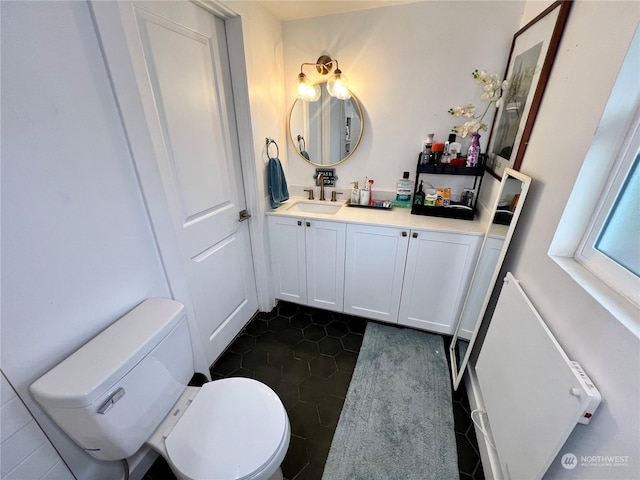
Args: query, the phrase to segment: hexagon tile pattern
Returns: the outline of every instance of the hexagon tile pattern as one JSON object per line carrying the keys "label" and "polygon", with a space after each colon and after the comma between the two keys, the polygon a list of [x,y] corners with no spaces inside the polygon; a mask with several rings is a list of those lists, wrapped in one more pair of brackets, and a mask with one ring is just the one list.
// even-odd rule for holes
{"label": "hexagon tile pattern", "polygon": [[[209,370],[213,380],[236,376],[254,378],[270,386],[280,397],[287,411],[291,425],[292,434],[289,448],[282,465],[284,477],[290,480],[320,480],[362,342],[367,321],[361,318],[280,301],[273,311],[258,313]],[[461,480],[484,479],[479,459],[477,443],[465,391],[462,387],[453,394],[453,404],[460,473]],[[142,480],[166,480],[175,478],[164,461],[160,457]]]}

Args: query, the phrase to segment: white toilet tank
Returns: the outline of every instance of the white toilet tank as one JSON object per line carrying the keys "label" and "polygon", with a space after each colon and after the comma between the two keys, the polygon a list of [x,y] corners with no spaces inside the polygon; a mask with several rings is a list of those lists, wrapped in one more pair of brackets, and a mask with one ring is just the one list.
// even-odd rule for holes
{"label": "white toilet tank", "polygon": [[55,422],[87,452],[100,460],[119,460],[130,456],[140,448],[167,414],[185,389],[194,372],[191,343],[183,304],[170,299],[153,298],[146,300],[118,320],[32,384],[30,390],[33,396]]}

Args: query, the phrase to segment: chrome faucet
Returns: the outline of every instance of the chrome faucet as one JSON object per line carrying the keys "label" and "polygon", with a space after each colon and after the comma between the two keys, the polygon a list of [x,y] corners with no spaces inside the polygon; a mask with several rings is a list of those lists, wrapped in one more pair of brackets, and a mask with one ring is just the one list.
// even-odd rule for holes
{"label": "chrome faucet", "polygon": [[316,180],[320,187],[320,196],[319,200],[321,201],[325,201],[324,182],[324,177],[322,173],[318,173],[316,179]]}

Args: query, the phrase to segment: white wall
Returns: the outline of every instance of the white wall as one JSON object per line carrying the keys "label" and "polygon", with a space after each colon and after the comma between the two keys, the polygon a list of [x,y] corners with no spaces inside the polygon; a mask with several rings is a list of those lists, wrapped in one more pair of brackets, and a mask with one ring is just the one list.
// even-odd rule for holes
{"label": "white wall", "polygon": [[[269,209],[266,172],[267,158],[265,141],[266,137],[274,139],[279,146],[281,162],[286,169],[287,162],[286,142],[287,138],[284,122],[281,121],[285,105],[283,74],[283,43],[281,22],[273,17],[259,2],[239,0],[228,0],[224,3],[241,16],[247,79],[249,93],[254,150],[258,176],[259,197],[263,202],[264,210]],[[275,157],[276,150],[272,145],[269,151]]]}
{"label": "white wall", "polygon": [[[238,114],[240,142],[248,133],[252,149],[249,160],[255,163],[255,189],[250,184],[244,188],[249,203],[255,195],[258,210],[249,212],[253,215],[250,226],[260,310],[269,311],[275,306],[274,294],[270,274],[268,237],[266,233],[266,224],[265,211],[271,208],[269,202],[266,170],[268,161],[265,140],[268,136],[279,144],[279,157],[285,169],[287,164],[286,135],[284,123],[280,121],[284,107],[283,62],[283,47],[281,23],[265,10],[259,2],[239,0],[229,0],[224,3],[228,8],[240,16],[242,38],[229,37],[229,47],[231,52],[232,72],[235,54],[239,49],[243,62],[242,69],[246,78],[247,86],[239,85],[234,76],[235,88],[243,88],[247,90],[249,101],[249,111]],[[272,145],[269,151],[272,156],[276,155],[276,150]],[[249,116],[246,122],[242,120],[247,112]],[[245,170],[245,180],[248,178]],[[245,128],[251,131],[246,133]]]}
{"label": "white wall", "polygon": [[[532,177],[533,182],[504,270],[512,271],[551,330],[570,358],[579,362],[600,390],[604,400],[589,426],[578,425],[559,454],[572,453],[579,457],[605,455],[630,456],[627,467],[577,467],[572,470],[563,469],[557,458],[544,478],[617,479],[640,479],[640,376],[638,370],[640,363],[640,341],[617,321],[548,257],[547,252],[573,186],[640,18],[640,10],[636,2],[606,2],[578,1],[573,6],[520,171]],[[546,2],[529,1],[527,5],[527,22],[545,8]]]}
{"label": "white wall", "polygon": [[[284,22],[284,67],[287,116],[295,98],[294,85],[302,62],[314,62],[321,54],[326,53],[337,59],[364,111],[364,135],[358,150],[343,164],[337,166],[338,186],[348,188],[351,182],[366,176],[375,180],[374,189],[395,191],[395,183],[406,170],[414,180],[418,152],[427,133],[435,133],[437,140],[445,141],[451,128],[459,120],[446,112],[451,107],[471,102],[479,106],[479,90],[470,73],[476,68],[503,75],[513,34],[518,29],[524,6],[524,2],[478,1],[463,1],[449,2],[427,1],[337,15]],[[287,179],[293,185],[311,185],[314,167],[304,162],[289,145]],[[323,79],[311,66],[303,70],[313,82]],[[488,132],[484,132],[481,142],[484,148],[488,139]]]}
{"label": "white wall", "polygon": [[21,400],[2,374],[0,378],[0,392],[1,396],[0,409],[0,416],[2,424],[1,434],[0,457],[2,461],[0,467],[0,477],[6,480],[73,480],[73,476]]}
{"label": "white wall", "polygon": [[56,428],[28,394],[28,385],[146,297],[170,295],[166,283],[88,9],[86,2],[1,2],[2,31],[2,370],[78,478],[119,478],[122,466],[93,460]]}

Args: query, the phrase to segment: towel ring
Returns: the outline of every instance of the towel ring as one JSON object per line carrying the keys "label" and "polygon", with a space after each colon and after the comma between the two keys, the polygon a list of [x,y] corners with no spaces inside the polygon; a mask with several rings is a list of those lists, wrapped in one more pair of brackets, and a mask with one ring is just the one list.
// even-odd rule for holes
{"label": "towel ring", "polygon": [[[302,151],[306,151],[306,143],[304,138],[301,134],[297,136],[298,146],[301,152]],[[299,143],[302,142],[302,144]]]}
{"label": "towel ring", "polygon": [[269,146],[272,144],[274,144],[277,150],[276,157],[274,158],[279,158],[279,149],[278,145],[274,140],[267,137],[266,138],[266,150],[267,156],[269,159],[273,159],[272,158],[269,153]]}

